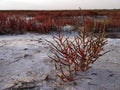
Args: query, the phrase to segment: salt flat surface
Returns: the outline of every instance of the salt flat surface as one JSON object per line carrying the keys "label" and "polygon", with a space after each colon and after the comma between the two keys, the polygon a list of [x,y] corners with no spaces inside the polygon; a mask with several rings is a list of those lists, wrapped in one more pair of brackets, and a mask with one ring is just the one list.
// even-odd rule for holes
{"label": "salt flat surface", "polygon": [[[45,40],[53,41],[52,40],[52,36],[50,35],[45,35],[33,34],[27,33],[29,34],[19,35],[10,36],[6,35],[0,36],[0,90],[12,87],[13,86],[14,86],[16,82],[17,84],[23,81],[30,82],[36,82],[36,88],[32,89],[28,89],[31,90],[78,90],[120,90],[120,39],[108,39],[108,45],[105,46],[105,50],[110,50],[112,51],[108,53],[97,60],[90,70],[84,73],[80,74],[83,77],[73,82],[66,83],[62,82],[61,81],[61,80],[55,77],[54,68],[54,67],[51,62],[51,61],[48,57],[49,54],[51,54],[49,50],[49,46],[47,42]],[[45,76],[46,76],[48,75],[53,79],[48,80],[44,80]],[[73,36],[69,37],[72,38]]]}

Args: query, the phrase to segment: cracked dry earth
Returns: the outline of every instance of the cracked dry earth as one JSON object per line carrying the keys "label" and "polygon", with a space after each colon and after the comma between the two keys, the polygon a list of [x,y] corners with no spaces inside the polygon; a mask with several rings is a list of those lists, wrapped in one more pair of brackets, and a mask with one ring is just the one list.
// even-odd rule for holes
{"label": "cracked dry earth", "polygon": [[[105,50],[110,50],[112,51],[108,53],[97,60],[90,70],[84,73],[78,73],[81,77],[77,80],[73,82],[66,82],[68,83],[63,82],[58,78],[55,76],[54,69],[53,65],[51,61],[48,57],[49,54],[50,56],[49,46],[45,39],[52,41],[52,37],[53,36],[49,35],[29,34],[31,33],[23,35],[8,36],[6,35],[0,37],[0,90],[120,90],[120,39],[108,39],[108,45],[105,46]],[[71,38],[72,40],[72,35]]]}

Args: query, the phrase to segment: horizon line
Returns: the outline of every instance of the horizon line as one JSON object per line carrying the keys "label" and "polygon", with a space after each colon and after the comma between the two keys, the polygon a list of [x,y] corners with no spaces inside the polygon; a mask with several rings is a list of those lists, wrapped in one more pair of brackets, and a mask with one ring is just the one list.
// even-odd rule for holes
{"label": "horizon line", "polygon": [[120,9],[116,8],[111,9],[113,8],[109,9],[49,9],[51,10],[45,9],[41,9],[43,10],[37,9],[0,9],[0,11],[64,11],[68,10],[66,11],[75,10],[120,10]]}

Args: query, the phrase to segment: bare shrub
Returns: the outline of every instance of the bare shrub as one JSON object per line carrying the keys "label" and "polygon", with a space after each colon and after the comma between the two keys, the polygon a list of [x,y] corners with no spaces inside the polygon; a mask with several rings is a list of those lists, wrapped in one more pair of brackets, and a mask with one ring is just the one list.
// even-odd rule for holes
{"label": "bare shrub", "polygon": [[69,37],[66,37],[66,39],[63,35],[59,34],[58,35],[53,37],[54,42],[47,41],[50,43],[51,51],[53,55],[54,56],[48,56],[54,61],[55,65],[56,71],[57,76],[61,78],[64,81],[74,81],[75,79],[75,77],[73,75],[77,74],[78,70],[80,72],[84,72],[88,70],[91,66],[99,57],[103,55],[109,51],[101,53],[103,52],[100,51],[104,51],[104,45],[108,44],[107,43],[107,41],[104,37],[104,30],[102,33],[101,31],[99,35],[93,35],[93,33],[89,34],[89,37],[86,33],[84,28],[77,37],[76,35],[73,40],[70,40]]}

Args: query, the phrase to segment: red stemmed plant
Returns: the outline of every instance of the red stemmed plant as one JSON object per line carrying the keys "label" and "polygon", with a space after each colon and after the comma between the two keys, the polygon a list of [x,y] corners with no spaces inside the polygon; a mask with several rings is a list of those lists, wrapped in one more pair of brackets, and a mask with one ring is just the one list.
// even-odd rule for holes
{"label": "red stemmed plant", "polygon": [[58,35],[53,37],[54,42],[47,41],[50,43],[51,51],[53,55],[54,56],[48,56],[54,61],[57,75],[59,77],[64,81],[73,81],[75,80],[75,76],[74,78],[73,75],[80,71],[80,72],[84,72],[88,70],[91,66],[99,57],[103,55],[109,51],[102,53],[100,52],[105,50],[104,49],[103,46],[107,44],[107,40],[104,37],[104,31],[99,33],[99,35],[91,35],[94,33],[89,34],[89,37],[88,34],[86,36],[86,32],[84,28],[83,29],[78,36],[74,37],[75,38],[71,41],[68,36],[66,39],[63,35],[59,34]]}

